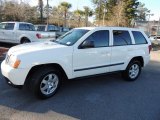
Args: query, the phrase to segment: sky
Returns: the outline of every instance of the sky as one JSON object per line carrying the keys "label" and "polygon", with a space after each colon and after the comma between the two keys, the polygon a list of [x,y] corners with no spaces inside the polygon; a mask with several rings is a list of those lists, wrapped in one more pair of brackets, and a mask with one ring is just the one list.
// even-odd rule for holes
{"label": "sky", "polygon": [[[61,2],[65,1],[71,3],[72,5],[71,11],[78,9],[76,8],[80,9],[83,9],[83,6],[87,6],[93,9],[94,9],[94,7],[91,1],[92,0],[49,0],[49,4],[52,6],[56,6]],[[160,14],[160,0],[139,0],[139,2],[141,2],[145,4],[146,8],[147,8],[152,11],[149,13],[153,13],[154,15],[155,16],[151,16],[150,20],[159,20]],[[30,5],[34,5],[33,6],[38,4],[38,0],[23,0],[21,1],[26,1],[26,2],[28,1]],[[47,0],[43,0],[44,2],[45,5]]]}
{"label": "sky", "polygon": [[152,11],[149,13],[153,13],[155,15],[151,17],[150,20],[159,20],[160,14],[160,0],[138,0],[141,2],[145,4],[146,8],[147,8]]}

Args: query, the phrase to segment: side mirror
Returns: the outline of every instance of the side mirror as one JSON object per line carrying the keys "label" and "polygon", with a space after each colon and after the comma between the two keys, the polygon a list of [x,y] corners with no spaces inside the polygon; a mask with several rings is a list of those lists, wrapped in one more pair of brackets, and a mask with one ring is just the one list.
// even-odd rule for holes
{"label": "side mirror", "polygon": [[94,48],[94,41],[87,40],[83,42],[79,47],[79,49],[92,48]]}

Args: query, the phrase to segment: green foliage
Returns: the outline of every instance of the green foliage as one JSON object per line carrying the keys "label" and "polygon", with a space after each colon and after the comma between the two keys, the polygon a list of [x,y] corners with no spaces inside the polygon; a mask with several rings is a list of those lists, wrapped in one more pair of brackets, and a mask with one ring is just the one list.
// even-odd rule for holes
{"label": "green foliage", "polygon": [[[106,4],[106,1],[104,0],[92,0],[92,4],[93,3],[95,7],[95,11],[96,21],[101,21],[103,20],[103,16],[105,13],[105,20],[110,21],[112,21],[114,15],[117,14],[115,9],[116,7],[117,6],[123,2],[124,3],[122,7],[123,7],[123,13],[120,13],[124,15],[124,18],[126,22],[126,25],[124,26],[131,26],[132,19],[133,20],[135,20],[140,18],[141,19],[145,20],[146,13],[145,15],[145,13],[149,10],[143,7],[145,6],[143,5],[139,6],[139,4],[140,4],[138,0],[108,0]],[[143,9],[144,10],[139,11],[139,7],[142,7]],[[107,13],[104,12],[105,9],[107,9]]]}
{"label": "green foliage", "polygon": [[141,21],[145,21],[146,19],[146,14],[150,12],[145,6],[145,4],[141,3],[140,2],[137,8],[136,15],[137,13],[136,20]]}
{"label": "green foliage", "polygon": [[64,25],[66,28],[66,23],[67,25],[66,21],[67,22],[66,18],[67,20],[67,14],[68,10],[73,6],[69,3],[67,2],[61,2],[59,6],[60,9],[64,11]]}
{"label": "green foliage", "polygon": [[122,0],[125,4],[124,5],[124,9],[125,11],[124,12],[127,19],[126,18],[127,26],[129,26],[131,25],[131,21],[136,18],[136,14],[137,8],[139,4],[138,0]]}
{"label": "green foliage", "polygon": [[5,2],[3,3],[1,8],[0,11],[1,14],[0,15],[1,18],[0,19],[2,21],[26,21],[30,22],[35,23],[35,20],[36,22],[38,18],[37,17],[37,9],[36,7],[32,7],[29,5],[25,3],[23,3],[17,4],[19,3],[12,1],[8,1],[10,2]]}

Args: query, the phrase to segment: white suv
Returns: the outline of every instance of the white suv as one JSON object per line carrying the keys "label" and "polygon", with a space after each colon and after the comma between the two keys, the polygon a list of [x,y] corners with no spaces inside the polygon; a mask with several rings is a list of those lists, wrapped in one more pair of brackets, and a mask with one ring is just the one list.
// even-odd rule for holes
{"label": "white suv", "polygon": [[85,28],[77,28],[72,30],[65,34],[55,41],[40,43],[32,43],[21,45],[16,46],[10,49],[7,55],[5,60],[2,62],[1,67],[2,74],[4,75],[9,84],[17,87],[27,85],[38,97],[43,98],[47,98],[52,96],[55,94],[63,80],[95,75],[117,71],[121,71],[123,76],[126,80],[133,81],[137,79],[141,72],[141,68],[145,66],[150,60],[151,43],[145,33],[137,29],[130,28],[112,27],[87,27]]}

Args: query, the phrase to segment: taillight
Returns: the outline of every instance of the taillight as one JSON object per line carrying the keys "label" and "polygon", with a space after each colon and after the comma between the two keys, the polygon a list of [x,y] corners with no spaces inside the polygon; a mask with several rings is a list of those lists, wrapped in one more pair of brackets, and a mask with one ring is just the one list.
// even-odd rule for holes
{"label": "taillight", "polygon": [[150,53],[152,49],[152,45],[150,45],[148,46],[149,52]]}
{"label": "taillight", "polygon": [[39,34],[37,33],[36,35],[38,39],[42,38],[41,34]]}

